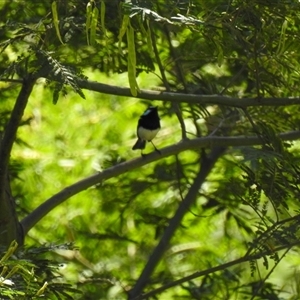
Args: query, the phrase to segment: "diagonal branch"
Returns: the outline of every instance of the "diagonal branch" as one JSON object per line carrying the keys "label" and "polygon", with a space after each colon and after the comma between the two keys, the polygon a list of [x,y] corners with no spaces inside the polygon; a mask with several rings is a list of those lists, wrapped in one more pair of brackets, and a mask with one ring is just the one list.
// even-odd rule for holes
{"label": "diagonal branch", "polygon": [[[221,147],[261,145],[263,142],[259,137],[253,136],[222,137],[214,136],[207,136],[209,137],[198,138],[191,140],[184,140],[176,144],[160,149],[160,154],[156,152],[156,151],[146,156],[137,158],[129,161],[126,161],[96,174],[81,180],[67,187],[51,197],[43,203],[22,220],[21,223],[25,234],[39,221],[56,207],[71,197],[92,186],[100,183],[105,180],[115,177],[134,169],[141,167],[150,163],[179,153],[188,150],[199,150],[200,148],[211,147]],[[291,132],[284,133],[277,135],[283,140],[294,140],[300,138],[300,131],[293,131]]]}
{"label": "diagonal branch", "polygon": [[142,272],[133,289],[129,293],[129,299],[133,299],[140,295],[147,284],[155,268],[161,259],[173,236],[178,227],[179,227],[184,216],[196,199],[200,189],[206,178],[210,172],[218,158],[223,154],[226,148],[220,147],[213,149],[209,157],[205,158],[201,163],[200,171],[198,173],[184,200],[180,204],[164,233],[161,239],[149,258],[145,267]]}
{"label": "diagonal branch", "polygon": [[198,271],[192,274],[166,284],[158,288],[139,296],[136,297],[132,300],[144,300],[149,299],[154,296],[166,290],[197,278],[211,274],[212,274],[218,271],[222,271],[227,269],[230,267],[243,263],[252,261],[257,260],[268,255],[273,254],[285,249],[289,249],[295,246],[299,246],[300,241],[296,241],[292,243],[287,245],[281,245],[273,249],[270,254],[270,250],[264,250],[254,254],[241,257],[232,261],[207,269],[202,271]]}

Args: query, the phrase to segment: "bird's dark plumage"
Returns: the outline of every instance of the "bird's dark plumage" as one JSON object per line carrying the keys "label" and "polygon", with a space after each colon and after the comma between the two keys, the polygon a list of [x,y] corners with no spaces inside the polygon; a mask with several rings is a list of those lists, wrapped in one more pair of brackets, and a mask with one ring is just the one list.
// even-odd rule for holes
{"label": "bird's dark plumage", "polygon": [[152,140],[156,135],[160,129],[160,120],[158,114],[157,107],[150,106],[141,116],[138,122],[137,131],[138,140],[135,144],[132,149],[134,150],[139,149],[143,150],[145,148],[146,142],[147,141],[152,141]]}

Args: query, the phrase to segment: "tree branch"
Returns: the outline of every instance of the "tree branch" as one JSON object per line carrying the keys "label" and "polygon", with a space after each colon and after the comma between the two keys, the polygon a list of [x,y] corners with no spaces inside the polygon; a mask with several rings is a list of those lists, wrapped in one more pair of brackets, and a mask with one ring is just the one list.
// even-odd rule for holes
{"label": "tree branch", "polygon": [[33,78],[29,77],[23,80],[22,87],[17,98],[9,119],[4,131],[0,145],[0,246],[8,246],[13,240],[17,241],[19,245],[23,243],[23,233],[19,223],[15,209],[15,203],[11,193],[8,169],[11,151],[16,138],[17,131],[20,123],[30,95],[34,85],[35,81]]}
{"label": "tree branch", "polygon": [[145,287],[149,281],[150,277],[159,261],[160,261],[175,232],[180,225],[182,220],[184,216],[196,199],[200,189],[206,178],[210,172],[218,158],[224,153],[225,149],[226,148],[220,147],[213,149],[210,156],[202,160],[200,170],[197,175],[185,198],[180,204],[175,214],[171,219],[168,226],[165,231],[161,239],[149,258],[145,267],[142,272],[133,289],[129,293],[129,299],[133,299],[140,295]]}
{"label": "tree branch", "polygon": [[[273,106],[300,105],[300,97],[272,98],[237,98],[219,95],[206,95],[190,94],[167,92],[156,91],[148,90],[140,90],[137,97],[142,99],[151,100],[168,101],[179,104],[184,102],[192,104],[209,104],[222,105],[241,108],[244,108],[252,106]],[[116,95],[121,96],[132,97],[132,95],[129,88],[122,87],[109,85],[93,81],[78,79],[78,84],[80,88],[102,93]]]}
{"label": "tree branch", "polygon": [[[141,89],[136,98],[148,100],[167,101],[179,104],[183,102],[191,104],[202,104],[221,105],[240,108],[244,108],[256,106],[271,106],[275,107],[279,106],[300,105],[300,97],[284,97],[276,98],[272,97],[266,98],[238,98],[220,95],[212,95],[190,94],[170,92],[147,90]],[[88,80],[78,78],[77,83],[80,88],[105,94],[117,95],[118,96],[133,97],[129,88],[110,85]],[[1,79],[0,81],[8,82],[13,81],[11,82],[21,83],[20,80]]]}
{"label": "tree branch", "polygon": [[34,85],[35,81],[34,79],[24,79],[23,82],[22,87],[17,98],[9,120],[5,128],[1,142],[0,147],[0,189],[4,184],[6,177],[7,169],[13,144],[15,140],[17,131],[25,109],[30,95]]}
{"label": "tree branch", "polygon": [[[160,149],[161,154],[157,153],[156,151],[144,157],[140,157],[132,160],[121,163],[103,171],[81,180],[67,187],[51,197],[39,206],[21,221],[25,235],[39,221],[56,207],[71,197],[86,189],[103,181],[120,175],[134,169],[141,167],[150,163],[172,155],[175,155],[183,151],[199,149],[206,147],[219,146],[223,147],[261,145],[262,141],[259,137],[251,136],[247,137],[243,136],[231,137],[225,137],[210,136],[206,137],[190,140],[184,140],[176,144]],[[288,132],[277,135],[284,140],[294,140],[300,138],[300,131]]]}
{"label": "tree branch", "polygon": [[272,255],[277,252],[282,250],[291,248],[300,244],[300,241],[294,241],[296,242],[286,245],[281,245],[272,250],[272,252],[267,250],[247,256],[244,256],[237,259],[202,271],[198,271],[188,276],[181,278],[151,291],[142,295],[136,297],[131,300],[141,300],[148,299],[166,290],[194,279],[214,273],[218,271],[222,271],[231,267],[245,262],[249,262],[255,260],[257,260],[265,256]]}

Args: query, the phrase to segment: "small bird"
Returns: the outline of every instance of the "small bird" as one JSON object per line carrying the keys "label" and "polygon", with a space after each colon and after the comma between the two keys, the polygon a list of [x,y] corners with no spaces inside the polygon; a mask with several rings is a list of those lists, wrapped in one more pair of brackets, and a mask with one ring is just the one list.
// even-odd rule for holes
{"label": "small bird", "polygon": [[161,153],[160,152],[155,146],[152,141],[152,140],[157,134],[160,129],[160,120],[158,114],[157,107],[151,106],[147,108],[147,109],[141,116],[139,119],[137,129],[137,133],[138,139],[136,143],[134,145],[132,149],[133,150],[139,149],[143,150],[145,148],[146,142],[146,141],[151,142],[157,152]]}

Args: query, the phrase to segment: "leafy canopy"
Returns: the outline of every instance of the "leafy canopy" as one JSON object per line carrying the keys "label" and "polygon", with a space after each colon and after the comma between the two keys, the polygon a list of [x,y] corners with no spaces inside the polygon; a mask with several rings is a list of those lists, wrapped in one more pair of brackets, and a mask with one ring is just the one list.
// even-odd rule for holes
{"label": "leafy canopy", "polygon": [[[70,261],[61,272],[65,281],[74,283],[74,288],[63,284],[61,291],[55,280],[52,289],[44,285],[45,279],[54,273],[43,274],[28,272],[30,268],[39,270],[38,262],[33,260],[29,250],[17,255],[18,260],[14,263],[1,260],[1,277],[21,283],[16,289],[0,284],[4,296],[55,297],[59,299],[126,299],[143,299],[161,293],[162,299],[182,298],[197,299],[294,299],[299,297],[297,273],[299,234],[299,153],[298,149],[299,127],[299,98],[299,73],[299,1],[94,1],[84,1],[1,1],[0,6],[2,15],[0,68],[1,78],[0,126],[4,136],[19,94],[18,87],[28,80],[33,80],[35,84],[18,130],[10,160],[11,187],[17,206],[17,215],[27,232],[25,246],[47,243],[74,242],[79,249],[65,249],[47,254],[50,261]],[[135,159],[138,154],[130,150],[135,140],[137,118],[148,104],[147,100],[157,100],[154,104],[158,106],[163,127],[154,143],[163,153]],[[43,218],[26,227],[36,208],[53,195],[57,195],[61,202]],[[96,172],[95,182],[86,179],[87,185],[74,192],[70,187],[72,198],[60,198],[59,191]],[[15,278],[9,271],[17,265],[21,267]],[[109,178],[109,172],[120,172]],[[44,269],[51,269],[47,262]]]}

